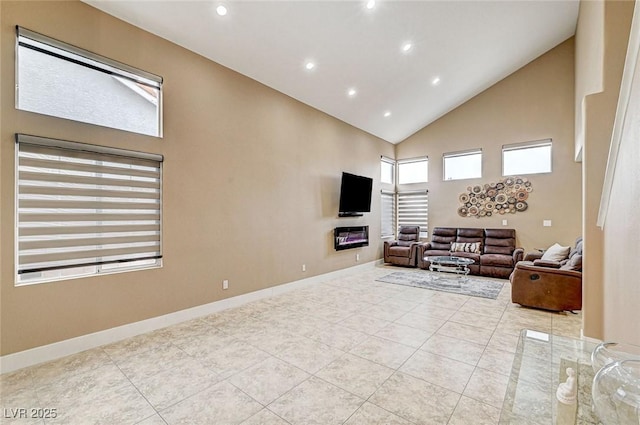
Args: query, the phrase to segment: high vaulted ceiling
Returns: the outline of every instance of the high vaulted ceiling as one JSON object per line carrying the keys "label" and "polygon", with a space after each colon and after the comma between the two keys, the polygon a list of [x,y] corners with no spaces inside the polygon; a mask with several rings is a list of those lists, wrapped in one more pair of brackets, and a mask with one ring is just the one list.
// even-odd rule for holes
{"label": "high vaulted ceiling", "polygon": [[[205,1],[84,0],[88,4],[195,52],[365,131],[393,143],[401,141],[575,34],[579,0],[425,1],[366,0],[360,1]],[[215,10],[223,4],[227,15],[220,16]],[[313,62],[313,69],[307,69],[308,62]]]}

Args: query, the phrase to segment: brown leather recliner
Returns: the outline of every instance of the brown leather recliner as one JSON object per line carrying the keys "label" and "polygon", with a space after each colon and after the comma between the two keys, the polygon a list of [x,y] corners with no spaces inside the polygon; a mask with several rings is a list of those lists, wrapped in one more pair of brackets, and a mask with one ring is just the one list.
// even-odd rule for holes
{"label": "brown leather recliner", "polygon": [[511,297],[513,302],[525,306],[554,311],[566,311],[581,310],[582,306],[582,238],[578,238],[576,245],[571,251],[568,258],[560,262],[547,261],[541,260],[542,253],[528,253],[524,261],[518,262],[510,278],[512,289]]}
{"label": "brown leather recliner", "polygon": [[420,226],[401,226],[398,236],[398,240],[384,242],[384,262],[404,266],[416,267],[418,247],[420,244],[419,240],[420,232]]}

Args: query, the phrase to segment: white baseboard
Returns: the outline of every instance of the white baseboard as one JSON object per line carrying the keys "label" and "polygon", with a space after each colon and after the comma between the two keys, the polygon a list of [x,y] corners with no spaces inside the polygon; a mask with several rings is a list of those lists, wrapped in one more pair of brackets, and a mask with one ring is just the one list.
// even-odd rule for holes
{"label": "white baseboard", "polygon": [[350,275],[363,270],[370,269],[382,263],[382,259],[352,267],[252,292],[152,318],[69,339],[7,355],[0,357],[0,373],[3,374],[91,349],[190,320],[255,301],[284,293],[293,290],[328,281],[336,278]]}

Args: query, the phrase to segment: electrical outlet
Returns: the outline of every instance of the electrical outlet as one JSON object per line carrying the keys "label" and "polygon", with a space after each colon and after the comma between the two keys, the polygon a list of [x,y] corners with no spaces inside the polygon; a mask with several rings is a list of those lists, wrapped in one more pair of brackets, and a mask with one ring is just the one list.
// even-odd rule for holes
{"label": "electrical outlet", "polygon": [[543,220],[543,226],[546,227],[551,227],[552,225],[552,221],[550,220]]}
{"label": "electrical outlet", "polygon": [[356,254],[356,261],[360,261],[360,254]]}
{"label": "electrical outlet", "polygon": [[223,290],[227,290],[229,287],[229,281],[225,279],[224,281],[223,279],[222,288]]}
{"label": "electrical outlet", "polygon": [[502,220],[502,225],[505,226],[507,226],[508,225],[508,221],[505,219]]}
{"label": "electrical outlet", "polygon": [[302,266],[302,272],[305,272],[306,270],[306,266],[304,263]]}

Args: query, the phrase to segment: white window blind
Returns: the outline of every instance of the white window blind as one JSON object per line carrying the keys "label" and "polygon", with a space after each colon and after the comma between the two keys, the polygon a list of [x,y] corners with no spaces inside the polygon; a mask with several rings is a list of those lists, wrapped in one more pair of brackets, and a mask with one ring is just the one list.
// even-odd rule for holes
{"label": "white window blind", "polygon": [[387,192],[383,191],[381,194],[381,236],[382,238],[395,236],[396,222],[395,193],[393,192]]}
{"label": "white window blind", "polygon": [[17,139],[17,243],[17,264],[18,284],[60,276],[52,272],[64,270],[66,276],[77,274],[100,273],[102,266],[125,265],[158,265],[162,256],[161,233],[161,206],[162,156],[18,134]]}
{"label": "white window blind", "polygon": [[398,218],[398,226],[420,226],[420,237],[425,239],[428,235],[428,191],[413,191],[411,192],[397,192]]}

